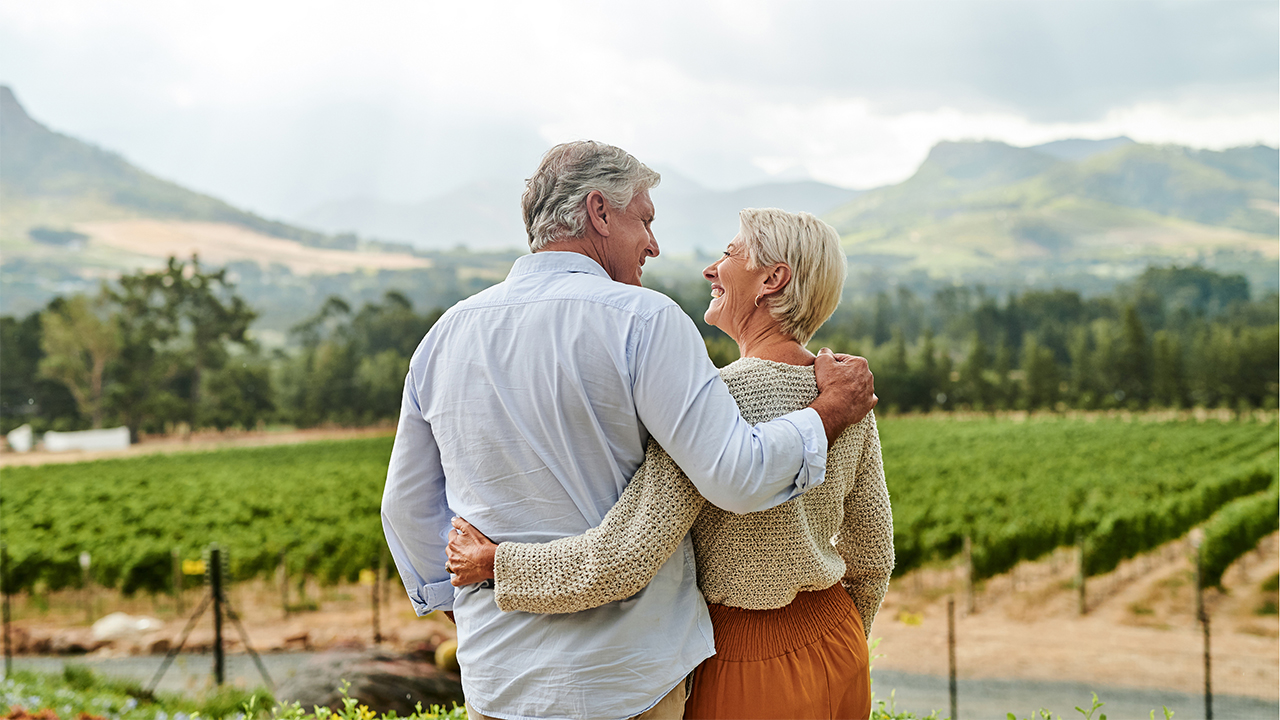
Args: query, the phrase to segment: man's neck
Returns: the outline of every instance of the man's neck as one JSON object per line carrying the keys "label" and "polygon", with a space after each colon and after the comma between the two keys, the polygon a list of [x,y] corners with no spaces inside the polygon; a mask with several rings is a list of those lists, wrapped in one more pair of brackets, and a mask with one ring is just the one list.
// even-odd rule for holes
{"label": "man's neck", "polygon": [[589,232],[580,238],[572,238],[554,241],[546,244],[536,252],[573,252],[584,255],[593,260],[602,267],[606,267],[605,263],[604,244],[606,238]]}

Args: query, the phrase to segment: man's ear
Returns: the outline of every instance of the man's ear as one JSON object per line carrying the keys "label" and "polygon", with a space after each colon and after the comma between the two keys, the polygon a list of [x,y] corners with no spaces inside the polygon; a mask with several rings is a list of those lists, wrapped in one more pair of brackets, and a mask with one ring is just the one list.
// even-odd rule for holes
{"label": "man's ear", "polygon": [[767,295],[771,295],[780,292],[788,285],[792,278],[792,272],[790,267],[784,263],[778,263],[764,279],[762,287],[762,294]]}
{"label": "man's ear", "polygon": [[600,191],[596,190],[589,193],[585,200],[588,219],[595,231],[601,236],[609,237],[609,222],[611,218],[607,202]]}

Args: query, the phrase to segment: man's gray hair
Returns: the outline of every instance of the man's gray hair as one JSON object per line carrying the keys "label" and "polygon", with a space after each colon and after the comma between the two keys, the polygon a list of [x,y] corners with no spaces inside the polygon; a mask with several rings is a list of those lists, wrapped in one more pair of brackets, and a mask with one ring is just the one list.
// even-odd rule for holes
{"label": "man's gray hair", "polygon": [[594,141],[584,140],[557,145],[547,152],[532,177],[527,180],[522,199],[522,210],[531,250],[536,252],[553,241],[583,237],[588,219],[585,201],[590,192],[599,191],[611,208],[624,209],[629,205],[635,194],[659,185],[660,175],[620,148]]}

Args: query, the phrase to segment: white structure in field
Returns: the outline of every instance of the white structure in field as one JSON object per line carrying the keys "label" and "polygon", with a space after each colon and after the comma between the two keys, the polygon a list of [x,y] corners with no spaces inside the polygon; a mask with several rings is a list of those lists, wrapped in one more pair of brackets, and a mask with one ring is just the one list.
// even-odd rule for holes
{"label": "white structure in field", "polygon": [[6,439],[10,447],[17,452],[27,452],[31,450],[34,444],[34,435],[30,424],[25,424],[8,433]]}
{"label": "white structure in field", "polygon": [[127,427],[72,432],[46,432],[43,437],[45,450],[53,452],[127,449],[130,444],[130,435]]}

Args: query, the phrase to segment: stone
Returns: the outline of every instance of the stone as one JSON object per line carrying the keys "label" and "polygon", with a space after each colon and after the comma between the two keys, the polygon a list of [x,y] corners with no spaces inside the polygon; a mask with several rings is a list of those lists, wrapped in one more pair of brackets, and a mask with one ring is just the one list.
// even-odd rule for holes
{"label": "stone", "polygon": [[455,703],[462,706],[464,699],[459,674],[442,671],[435,667],[433,659],[420,654],[396,655],[374,650],[356,654],[328,653],[318,656],[277,688],[275,696],[282,703],[299,702],[306,711],[317,705],[339,710],[342,706],[341,688],[344,681],[351,683],[347,694],[379,714],[393,711],[402,716],[412,714],[419,702],[425,710],[438,704],[448,709]]}

